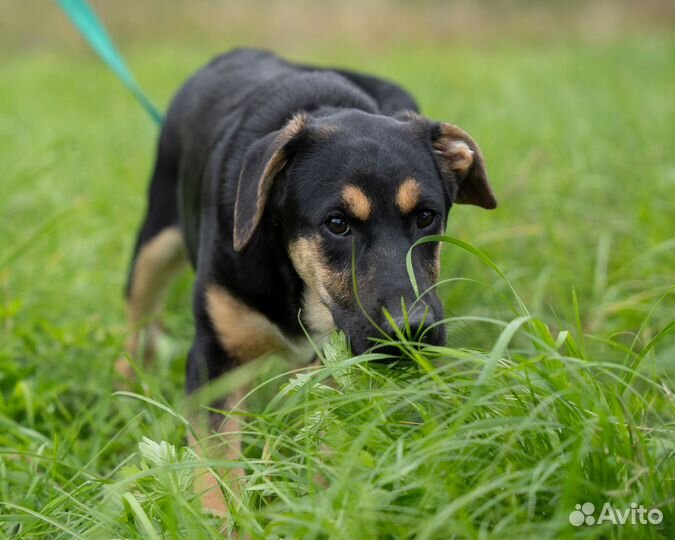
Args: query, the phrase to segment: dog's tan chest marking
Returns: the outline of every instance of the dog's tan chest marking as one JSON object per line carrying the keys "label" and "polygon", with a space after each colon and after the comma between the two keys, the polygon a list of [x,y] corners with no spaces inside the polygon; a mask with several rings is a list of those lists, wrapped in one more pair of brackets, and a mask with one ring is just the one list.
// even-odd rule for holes
{"label": "dog's tan chest marking", "polygon": [[235,297],[222,287],[217,285],[208,285],[205,291],[205,295],[207,311],[220,343],[227,352],[231,354],[240,362],[246,362],[271,352],[287,350],[291,345],[285,338],[279,328],[266,317]]}
{"label": "dog's tan chest marking", "polygon": [[362,221],[367,221],[372,212],[372,204],[370,198],[364,193],[362,189],[352,184],[349,184],[344,187],[342,191],[342,199],[348,207],[353,216]]}
{"label": "dog's tan chest marking", "polygon": [[408,177],[403,180],[396,193],[396,205],[403,214],[407,214],[413,211],[418,204],[421,192],[421,187],[418,181],[412,177]]}

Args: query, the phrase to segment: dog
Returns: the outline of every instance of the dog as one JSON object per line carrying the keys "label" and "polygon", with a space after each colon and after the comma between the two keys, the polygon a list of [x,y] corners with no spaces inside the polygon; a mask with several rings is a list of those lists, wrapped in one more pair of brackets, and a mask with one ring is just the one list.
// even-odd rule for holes
{"label": "dog", "polygon": [[[372,338],[405,330],[409,337],[433,344],[444,344],[441,304],[433,289],[439,274],[439,243],[424,243],[413,249],[412,262],[420,292],[429,290],[417,301],[405,266],[406,253],[419,238],[444,232],[449,210],[456,202],[491,209],[497,204],[488,180],[484,159],[476,142],[458,126],[422,117],[412,96],[396,84],[379,78],[341,69],[327,69],[288,62],[272,53],[254,49],[239,49],[216,57],[188,80],[173,99],[160,133],[155,165],[150,184],[147,212],[135,245],[126,291],[129,319],[134,332],[129,344],[132,354],[152,355],[164,293],[176,274],[190,262],[196,273],[193,300],[195,334],[187,362],[186,389],[188,394],[231,369],[273,351],[290,349],[308,333],[319,338],[338,328],[347,335],[354,355],[372,347]],[[204,504],[216,513],[226,511],[212,480],[204,489]],[[238,423],[230,419],[218,429],[224,432],[238,431]],[[241,449],[235,440],[225,455],[235,460]],[[241,396],[231,396],[225,405],[232,407]]]}

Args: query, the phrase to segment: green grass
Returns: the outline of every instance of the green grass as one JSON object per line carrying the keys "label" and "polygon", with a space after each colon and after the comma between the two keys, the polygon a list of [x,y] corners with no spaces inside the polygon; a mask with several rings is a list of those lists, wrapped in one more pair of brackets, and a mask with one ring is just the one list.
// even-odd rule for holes
{"label": "green grass", "polygon": [[[185,447],[183,371],[191,335],[189,274],[172,291],[165,320],[172,335],[133,395],[115,393],[112,367],[126,340],[122,288],[135,228],[141,218],[156,129],[97,59],[42,51],[4,59],[0,88],[0,158],[2,165],[0,219],[0,538],[212,538],[232,524],[255,538],[668,538],[675,529],[675,338],[675,191],[674,36],[638,35],[597,43],[552,42],[535,46],[506,41],[498,47],[425,47],[364,53],[316,49],[302,59],[355,66],[395,78],[412,90],[428,116],[458,123],[481,143],[501,207],[493,213],[464,207],[452,211],[448,234],[481,250],[475,253],[451,241],[443,248],[443,284],[438,288],[448,316],[449,346],[421,350],[401,342],[403,360],[392,366],[373,364],[368,356],[351,359],[337,336],[326,351],[324,368],[267,381],[284,369],[265,362],[254,365],[259,386],[244,430],[246,490],[232,501],[233,523],[202,516],[189,488],[197,460]],[[150,94],[164,104],[183,78],[212,54],[206,47],[136,46],[128,56]],[[575,504],[588,501],[627,509],[632,501],[664,512],[662,525],[572,527],[567,519]]]}

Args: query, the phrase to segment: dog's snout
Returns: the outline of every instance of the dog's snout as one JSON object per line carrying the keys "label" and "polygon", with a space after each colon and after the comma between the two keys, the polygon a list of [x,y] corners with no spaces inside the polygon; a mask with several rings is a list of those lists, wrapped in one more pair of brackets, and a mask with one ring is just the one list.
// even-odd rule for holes
{"label": "dog's snout", "polygon": [[425,306],[406,314],[408,316],[400,315],[394,319],[395,329],[389,322],[387,330],[391,337],[396,339],[399,335],[398,330],[407,338],[416,340],[420,338],[424,331],[434,324],[436,321],[432,311]]}

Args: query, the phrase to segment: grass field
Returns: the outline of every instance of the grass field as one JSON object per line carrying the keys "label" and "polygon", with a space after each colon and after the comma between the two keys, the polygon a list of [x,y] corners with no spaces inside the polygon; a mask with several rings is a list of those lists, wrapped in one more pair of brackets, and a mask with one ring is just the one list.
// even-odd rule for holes
{"label": "grass field", "polygon": [[[641,31],[601,40],[561,39],[532,43],[511,38],[483,46],[467,43],[385,46],[365,55],[358,47],[291,49],[294,58],[367,70],[398,80],[416,95],[426,115],[460,124],[480,142],[500,205],[495,213],[462,206],[452,211],[447,234],[474,247],[470,249],[449,241],[443,248],[443,283],[439,290],[448,318],[448,347],[420,349],[402,342],[402,360],[390,367],[370,363],[368,356],[352,359],[337,335],[324,353],[324,368],[264,382],[285,370],[267,360],[224,381],[259,380],[245,430],[247,479],[241,494],[232,498],[232,521],[203,517],[189,487],[198,461],[185,446],[183,372],[191,335],[190,307],[191,275],[185,275],[171,293],[165,323],[172,337],[163,343],[157,363],[130,393],[116,393],[112,367],[127,337],[122,290],[134,232],[141,218],[157,128],[92,55],[40,48],[26,54],[3,54],[0,84],[0,430],[0,538],[212,538],[232,526],[254,538],[406,539],[489,538],[673,538],[675,527],[675,195],[675,33]],[[148,92],[164,106],[184,77],[216,52],[209,41],[169,46],[147,40],[125,51]],[[662,524],[572,526],[567,518],[578,503],[622,509],[636,503],[663,513]]]}

